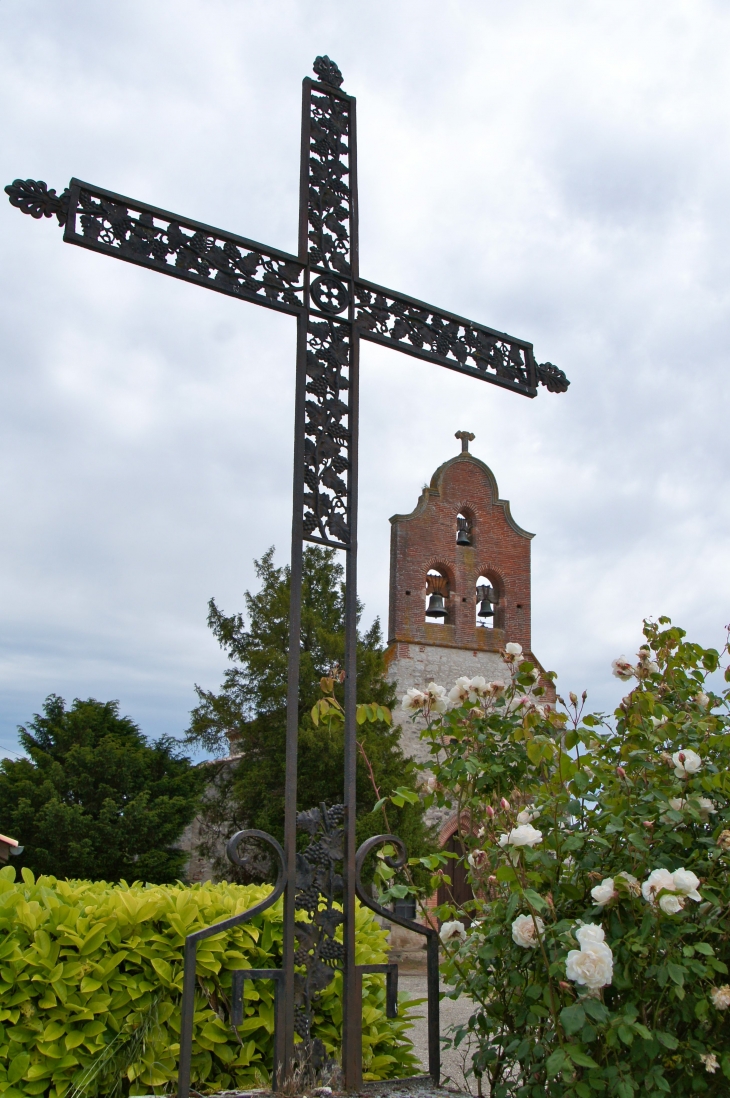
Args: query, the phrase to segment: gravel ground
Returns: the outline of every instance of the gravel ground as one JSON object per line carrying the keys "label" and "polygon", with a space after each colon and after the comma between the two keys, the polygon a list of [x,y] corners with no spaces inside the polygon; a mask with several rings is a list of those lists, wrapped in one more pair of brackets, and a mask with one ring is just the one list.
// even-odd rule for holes
{"label": "gravel ground", "polygon": [[[474,1079],[464,1080],[464,1062],[468,1055],[465,1051],[466,1047],[463,1043],[458,1049],[442,1049],[441,1059],[442,1080],[447,1086],[468,1092],[474,1089]],[[440,1001],[440,1026],[442,1036],[448,1036],[451,1027],[466,1022],[472,1013],[473,1005],[470,999],[463,997],[456,1001],[446,998]],[[410,1039],[414,1041],[414,1050],[421,1062],[425,1073],[428,1069],[428,1040],[427,1035],[426,1002],[418,1010],[422,1015],[409,1032]],[[399,990],[407,993],[412,998],[426,998],[427,992],[425,970],[402,971],[399,972]]]}

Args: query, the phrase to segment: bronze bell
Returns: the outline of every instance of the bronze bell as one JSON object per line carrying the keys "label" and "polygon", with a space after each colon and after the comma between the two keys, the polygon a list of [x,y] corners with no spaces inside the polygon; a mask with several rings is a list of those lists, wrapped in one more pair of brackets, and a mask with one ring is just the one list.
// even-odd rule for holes
{"label": "bronze bell", "polygon": [[447,614],[445,607],[443,594],[433,593],[429,597],[426,613],[426,617],[446,618]]}
{"label": "bronze bell", "polygon": [[497,600],[494,590],[491,586],[483,585],[477,586],[477,598],[480,604],[477,614],[480,619],[494,618],[494,610],[493,605]]}
{"label": "bronze bell", "polygon": [[469,521],[466,517],[459,516],[457,519],[457,529],[456,544],[460,546],[471,546],[471,530]]}

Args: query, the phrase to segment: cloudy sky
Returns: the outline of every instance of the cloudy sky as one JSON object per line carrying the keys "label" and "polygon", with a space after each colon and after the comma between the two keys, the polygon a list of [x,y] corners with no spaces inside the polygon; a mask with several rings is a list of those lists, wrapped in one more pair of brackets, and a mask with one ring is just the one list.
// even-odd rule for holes
{"label": "cloudy sky", "polygon": [[[533,544],[533,648],[566,689],[587,687],[594,705],[608,709],[622,696],[609,661],[637,648],[642,617],[667,613],[702,643],[720,645],[730,616],[728,434],[730,303],[730,9],[705,0],[378,0],[344,3],[340,0],[0,0],[0,184],[28,175],[62,190],[71,175],[288,250],[296,251],[301,80],[319,52],[335,58],[358,101],[362,276],[533,341],[538,358],[562,366],[573,383],[567,395],[529,400],[368,343],[362,349],[361,591],[368,618],[387,615],[389,515],[410,510],[436,466],[457,452],[456,429],[475,431],[474,452],[491,466],[519,524],[537,534]],[[233,612],[254,580],[252,561],[274,543],[283,562],[289,541],[294,321],[64,244],[56,221],[35,222],[0,203],[0,749],[17,750],[15,727],[38,710],[47,694],[115,699],[151,735],[184,731],[195,682],[215,688],[225,664],[205,625],[207,599]]]}

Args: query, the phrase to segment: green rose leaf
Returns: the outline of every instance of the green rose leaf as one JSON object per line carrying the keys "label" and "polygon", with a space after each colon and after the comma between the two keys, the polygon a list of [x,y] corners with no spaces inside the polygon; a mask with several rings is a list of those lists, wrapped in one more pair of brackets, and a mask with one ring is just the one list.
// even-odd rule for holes
{"label": "green rose leaf", "polygon": [[566,1054],[562,1049],[558,1049],[548,1057],[546,1064],[546,1069],[549,1077],[554,1077],[559,1073],[568,1062]]}
{"label": "green rose leaf", "polygon": [[680,987],[684,987],[685,969],[681,966],[672,962],[667,963],[667,971],[672,981]]}
{"label": "green rose leaf", "polygon": [[588,1055],[581,1051],[574,1049],[571,1045],[570,1050],[570,1058],[575,1065],[581,1067],[595,1069],[599,1068],[599,1064]]}
{"label": "green rose leaf", "polygon": [[586,1013],[583,1007],[580,1003],[576,1003],[561,1010],[560,1015],[560,1019],[566,1034],[573,1035],[581,1030],[586,1020]]}

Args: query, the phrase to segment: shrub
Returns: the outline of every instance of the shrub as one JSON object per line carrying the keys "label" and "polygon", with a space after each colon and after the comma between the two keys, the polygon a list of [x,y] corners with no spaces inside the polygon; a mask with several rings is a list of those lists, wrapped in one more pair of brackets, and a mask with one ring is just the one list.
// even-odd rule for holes
{"label": "shrub", "polygon": [[[173,1092],[178,1060],[183,946],[185,935],[251,907],[270,891],[269,886],[206,885],[186,886],[114,885],[33,876],[26,868],[17,884],[13,867],[0,869],[0,1095],[4,1098],[57,1098],[79,1092],[108,1098],[115,1084],[119,1095]],[[195,1088],[207,1091],[266,1083],[273,1052],[273,988],[269,982],[245,983],[244,1023],[236,1031],[230,1027],[228,1009],[232,969],[244,967],[279,967],[281,959],[281,901],[249,923],[204,941],[197,949],[198,995],[195,1008],[192,1077]],[[365,1078],[376,1079],[413,1073],[417,1065],[404,1032],[410,1024],[404,1012],[396,1019],[386,1019],[384,977],[366,974],[363,979],[363,1046]],[[322,994],[314,1030],[332,1053],[339,1049],[341,1034],[341,975]],[[357,963],[383,963],[385,935],[366,908],[357,912]]]}
{"label": "shrub", "polygon": [[119,703],[76,699],[67,710],[64,699],[51,694],[27,728],[19,728],[19,740],[28,757],[0,760],[0,832],[21,838],[24,848],[19,863],[35,872],[87,879],[117,881],[131,877],[155,883],[174,883],[184,872],[186,856],[176,845],[185,828],[194,819],[206,780],[204,769],[195,767],[168,736],[150,742],[130,718],[119,716]]}
{"label": "shrub", "polygon": [[683,631],[664,618],[644,626],[645,639],[635,664],[622,658],[614,662],[614,674],[635,685],[616,711],[615,721],[584,713],[585,697],[573,695],[556,710],[535,696],[536,669],[524,659],[518,645],[506,646],[513,673],[507,686],[460,679],[448,697],[438,686],[408,694],[403,705],[427,714],[433,773],[431,802],[457,809],[474,901],[439,911],[447,957],[443,970],[455,994],[472,996],[475,1014],[455,1037],[471,1041],[474,1073],[488,1081],[493,1098],[577,1098],[728,1094],[730,1067],[728,966],[730,962],[730,725],[727,689],[721,696],[711,691],[707,677],[719,669],[719,652],[687,642]]}

